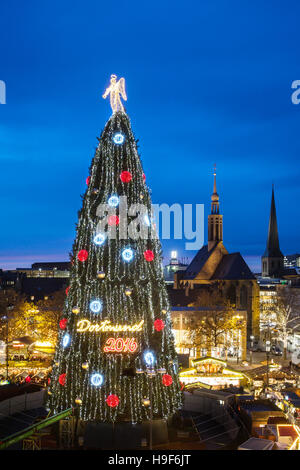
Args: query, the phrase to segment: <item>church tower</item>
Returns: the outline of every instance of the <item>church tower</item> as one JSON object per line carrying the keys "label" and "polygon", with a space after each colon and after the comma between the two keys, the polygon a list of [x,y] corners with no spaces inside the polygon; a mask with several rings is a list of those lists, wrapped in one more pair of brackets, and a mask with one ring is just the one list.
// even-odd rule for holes
{"label": "church tower", "polygon": [[216,165],[214,165],[214,184],[213,193],[211,197],[211,212],[208,216],[208,251],[210,251],[218,242],[223,241],[223,216],[219,212],[219,196],[217,192],[216,181]]}
{"label": "church tower", "polygon": [[283,260],[284,258],[279,246],[279,242],[277,222],[275,202],[274,191],[274,186],[272,186],[272,190],[271,207],[270,213],[268,233],[267,244],[266,249],[262,257],[262,277],[280,277],[283,269]]}

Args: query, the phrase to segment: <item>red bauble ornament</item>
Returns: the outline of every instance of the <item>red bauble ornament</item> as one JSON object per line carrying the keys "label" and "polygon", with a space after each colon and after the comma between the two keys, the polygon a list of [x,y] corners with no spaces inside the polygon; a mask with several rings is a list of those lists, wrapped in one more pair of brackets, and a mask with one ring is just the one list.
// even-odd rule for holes
{"label": "red bauble ornament", "polygon": [[185,384],[181,382],[179,382],[180,384],[180,389],[182,392],[185,386]]}
{"label": "red bauble ornament", "polygon": [[58,380],[60,385],[64,386],[66,383],[66,373],[64,373],[60,375]]}
{"label": "red bauble ornament", "polygon": [[165,386],[169,386],[173,383],[173,379],[172,379],[171,375],[167,374],[164,374],[162,377],[162,381]]}
{"label": "red bauble ornament", "polygon": [[69,293],[70,286],[68,286],[65,291],[65,292],[68,297],[68,291]]}
{"label": "red bauble ornament", "polygon": [[25,378],[25,382],[28,383],[32,382],[31,381],[31,377],[29,376],[28,376]]}
{"label": "red bauble ornament", "polygon": [[60,329],[64,330],[65,329],[66,329],[67,324],[67,320],[68,319],[64,318],[60,320],[59,325]]}
{"label": "red bauble ornament", "polygon": [[132,174],[128,171],[122,171],[121,175],[120,176],[121,181],[124,183],[128,183],[130,182],[132,178]]}
{"label": "red bauble ornament", "polygon": [[108,225],[112,226],[116,226],[119,225],[119,217],[116,215],[111,215],[110,217],[109,215],[108,221]]}
{"label": "red bauble ornament", "polygon": [[164,329],[165,325],[163,321],[164,320],[158,319],[157,318],[154,322],[154,327],[156,331],[160,331]]}
{"label": "red bauble ornament", "polygon": [[51,379],[49,377],[47,382],[49,386],[51,382]]}
{"label": "red bauble ornament", "polygon": [[89,175],[86,179],[86,184],[89,185],[90,181],[90,177]]}
{"label": "red bauble ornament", "polygon": [[146,181],[146,177],[144,173],[143,172],[143,177],[144,183]]}
{"label": "red bauble ornament", "polygon": [[88,256],[88,252],[85,250],[81,250],[79,251],[77,256],[79,261],[83,262],[87,260]]}
{"label": "red bauble ornament", "polygon": [[106,400],[107,405],[113,408],[118,406],[119,402],[119,399],[117,395],[112,394],[108,396]]}
{"label": "red bauble ornament", "polygon": [[146,250],[144,253],[144,257],[146,261],[150,262],[153,261],[154,257],[154,254],[152,250]]}

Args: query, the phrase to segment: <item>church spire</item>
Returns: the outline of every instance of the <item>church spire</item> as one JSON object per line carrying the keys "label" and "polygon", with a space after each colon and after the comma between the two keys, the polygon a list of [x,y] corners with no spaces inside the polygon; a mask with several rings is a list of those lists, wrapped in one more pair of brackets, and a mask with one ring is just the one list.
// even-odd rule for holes
{"label": "church spire", "polygon": [[208,217],[208,251],[210,251],[218,242],[223,241],[223,216],[219,212],[219,196],[217,192],[216,177],[216,164],[214,164],[214,169],[213,173],[214,179],[213,192],[211,196],[211,213]]}
{"label": "church spire", "polygon": [[262,260],[262,276],[275,276],[279,277],[283,267],[283,255],[280,249],[278,231],[276,211],[274,191],[274,185],[272,185],[271,207],[270,212],[267,243],[266,249],[263,255]]}

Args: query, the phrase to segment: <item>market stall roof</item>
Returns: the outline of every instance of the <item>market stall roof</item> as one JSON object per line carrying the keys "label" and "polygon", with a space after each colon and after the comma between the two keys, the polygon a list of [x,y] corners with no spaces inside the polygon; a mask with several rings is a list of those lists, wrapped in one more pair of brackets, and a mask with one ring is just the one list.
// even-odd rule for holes
{"label": "market stall roof", "polygon": [[13,339],[13,340],[8,343],[10,345],[14,342],[19,342],[28,345],[30,345],[36,341],[36,340],[32,338],[29,336],[25,336],[21,337],[18,337]]}

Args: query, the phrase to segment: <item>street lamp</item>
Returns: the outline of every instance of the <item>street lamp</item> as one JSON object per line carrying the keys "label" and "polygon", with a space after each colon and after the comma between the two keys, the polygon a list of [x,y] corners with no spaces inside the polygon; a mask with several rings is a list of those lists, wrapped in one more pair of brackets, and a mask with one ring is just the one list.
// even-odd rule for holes
{"label": "street lamp", "polygon": [[271,342],[270,340],[266,340],[266,348],[267,364],[267,389],[269,385],[269,357]]}
{"label": "street lamp", "polygon": [[254,337],[252,334],[250,337],[250,365],[252,365],[253,361],[253,353],[254,341]]}

